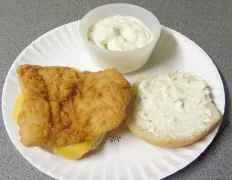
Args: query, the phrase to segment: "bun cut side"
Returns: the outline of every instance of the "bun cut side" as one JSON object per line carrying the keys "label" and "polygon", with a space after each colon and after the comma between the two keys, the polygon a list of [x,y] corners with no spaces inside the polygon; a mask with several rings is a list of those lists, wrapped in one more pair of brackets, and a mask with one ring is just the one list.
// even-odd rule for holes
{"label": "bun cut side", "polygon": [[213,101],[212,95],[206,82],[199,77],[183,72],[174,72],[168,74],[159,76],[154,78],[145,79],[133,85],[133,90],[134,94],[130,105],[128,108],[128,114],[126,121],[129,128],[135,135],[144,140],[155,145],[166,147],[180,147],[189,145],[203,138],[217,126],[221,119],[220,113]]}

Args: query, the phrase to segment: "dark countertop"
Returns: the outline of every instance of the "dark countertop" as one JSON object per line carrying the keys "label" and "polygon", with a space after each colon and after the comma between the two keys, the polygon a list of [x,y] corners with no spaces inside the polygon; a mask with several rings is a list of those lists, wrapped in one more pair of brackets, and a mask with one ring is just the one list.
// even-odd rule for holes
{"label": "dark countertop", "polygon": [[[124,2],[135,4],[146,8],[154,13],[159,19],[162,24],[176,30],[190,38],[202,47],[212,59],[221,73],[224,82],[226,93],[226,111],[223,122],[227,122],[226,127],[219,135],[202,156],[184,169],[171,176],[167,179],[230,179],[232,178],[232,144],[231,109],[229,106],[229,102],[232,97],[232,89],[232,0],[146,0],[142,1],[136,0],[129,0]],[[103,0],[92,1],[82,0],[51,0],[47,1],[41,0],[0,0],[0,75],[1,93],[5,77],[8,70],[18,54],[31,42],[46,32],[61,25],[80,19],[85,13],[94,8],[103,4],[111,3],[117,1]],[[3,123],[2,116],[0,116],[0,179],[20,180],[29,179],[38,180],[42,179],[47,180],[51,178],[40,172],[29,164],[19,153],[12,144],[7,134]]]}

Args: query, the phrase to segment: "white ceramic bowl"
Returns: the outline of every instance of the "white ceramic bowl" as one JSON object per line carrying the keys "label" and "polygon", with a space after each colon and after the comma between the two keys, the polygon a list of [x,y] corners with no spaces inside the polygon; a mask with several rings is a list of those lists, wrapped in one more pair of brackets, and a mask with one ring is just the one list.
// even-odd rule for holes
{"label": "white ceramic bowl", "polygon": [[[84,43],[90,54],[95,61],[97,65],[104,69],[109,68],[115,68],[122,73],[127,73],[138,69],[146,63],[150,56],[160,36],[161,26],[156,16],[147,10],[138,6],[133,5],[129,4],[111,4],[107,5],[104,5],[96,8],[87,13],[81,20],[79,28],[80,34]],[[152,41],[143,47],[131,50],[119,51],[113,51],[101,48],[95,45],[91,42],[89,42],[87,37],[89,28],[97,22],[108,17],[115,16],[113,15],[131,16],[136,18],[139,20],[153,33],[154,37],[153,41]]]}

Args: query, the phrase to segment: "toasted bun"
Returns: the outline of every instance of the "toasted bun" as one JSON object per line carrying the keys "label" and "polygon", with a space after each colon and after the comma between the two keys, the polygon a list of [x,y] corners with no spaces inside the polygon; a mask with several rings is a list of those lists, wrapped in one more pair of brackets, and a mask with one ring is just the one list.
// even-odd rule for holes
{"label": "toasted bun", "polygon": [[[216,127],[220,121],[221,117],[220,113],[213,101],[212,96],[206,83],[201,78],[182,72],[174,72],[154,78],[146,79],[136,83],[133,87],[134,96],[128,109],[128,115],[126,119],[126,122],[129,128],[135,135],[144,140],[155,145],[166,147],[180,147],[192,144],[204,137]],[[175,102],[177,102],[181,100],[181,106],[177,108]],[[166,89],[164,94],[163,89]],[[170,92],[171,87],[173,91]],[[142,115],[146,114],[146,116]]]}

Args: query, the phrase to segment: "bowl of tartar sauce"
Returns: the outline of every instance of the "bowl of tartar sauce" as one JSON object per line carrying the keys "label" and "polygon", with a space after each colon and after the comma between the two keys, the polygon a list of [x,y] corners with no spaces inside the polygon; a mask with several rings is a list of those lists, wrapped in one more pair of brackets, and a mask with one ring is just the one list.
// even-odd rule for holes
{"label": "bowl of tartar sauce", "polygon": [[122,73],[127,73],[141,68],[148,60],[159,38],[161,30],[161,26],[156,16],[144,8],[135,5],[127,4],[110,4],[95,8],[86,14],[81,20],[79,30],[83,42],[89,53],[98,66],[104,69],[109,68],[115,68]]}

